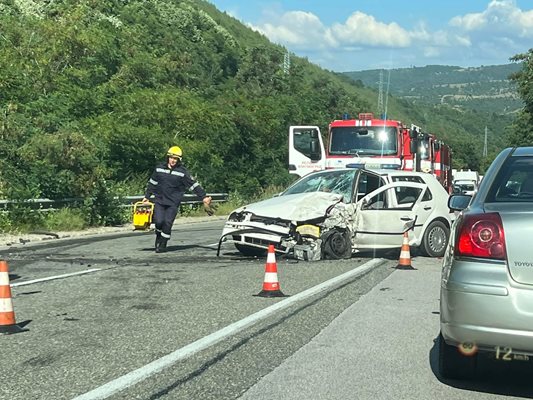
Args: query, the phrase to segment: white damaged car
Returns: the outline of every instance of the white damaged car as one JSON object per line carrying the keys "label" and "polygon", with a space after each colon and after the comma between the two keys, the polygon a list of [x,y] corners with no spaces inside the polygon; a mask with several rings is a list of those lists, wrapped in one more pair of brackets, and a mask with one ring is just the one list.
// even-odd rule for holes
{"label": "white damaged car", "polygon": [[439,257],[443,255],[447,244],[454,215],[447,207],[448,194],[433,175],[426,173],[391,170],[370,170],[362,168],[346,168],[314,172],[301,178],[276,197],[241,207],[231,213],[226,222],[220,239],[218,253],[223,242],[233,243],[239,252],[245,255],[263,255],[270,244],[274,245],[276,252],[290,254],[298,259],[309,260],[350,258],[353,253],[364,250],[398,248],[402,245],[404,232],[408,230],[410,246],[418,247],[426,256]]}

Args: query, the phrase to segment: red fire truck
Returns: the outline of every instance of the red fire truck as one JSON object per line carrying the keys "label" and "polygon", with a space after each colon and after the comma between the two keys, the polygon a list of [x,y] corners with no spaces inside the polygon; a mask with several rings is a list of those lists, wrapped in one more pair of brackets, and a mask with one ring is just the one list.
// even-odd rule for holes
{"label": "red fire truck", "polygon": [[422,131],[420,127],[415,125],[407,126],[400,121],[387,119],[375,119],[372,113],[360,113],[357,119],[350,119],[345,115],[342,120],[336,120],[330,123],[327,142],[325,147],[319,128],[315,126],[291,126],[289,133],[289,172],[301,176],[316,170],[364,165],[368,168],[391,168],[405,170],[412,170],[433,173],[447,190],[451,190],[452,179],[451,174],[451,151],[449,147],[433,135]]}

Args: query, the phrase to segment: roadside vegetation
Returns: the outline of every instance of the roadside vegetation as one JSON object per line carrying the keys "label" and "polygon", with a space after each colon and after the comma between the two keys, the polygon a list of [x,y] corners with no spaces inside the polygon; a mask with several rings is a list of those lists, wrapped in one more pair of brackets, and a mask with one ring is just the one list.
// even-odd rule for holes
{"label": "roadside vegetation", "polygon": [[[108,198],[104,203],[95,204],[94,199],[89,199],[74,207],[67,207],[44,210],[36,210],[26,205],[19,205],[11,207],[10,211],[0,212],[0,233],[25,233],[39,231],[53,232],[62,231],[77,231],[94,226],[118,226],[132,223],[133,217],[133,207],[125,206],[115,199]],[[233,210],[249,202],[258,201],[271,197],[281,192],[284,188],[280,186],[269,186],[250,197],[244,197],[236,192],[230,193],[227,201],[213,203],[212,208],[216,215],[228,215]],[[179,217],[201,217],[207,215],[203,205],[199,204],[183,204],[180,208]]]}
{"label": "roadside vegetation", "polygon": [[[171,145],[179,144],[184,150],[184,163],[208,192],[231,192],[231,201],[218,210],[240,205],[268,192],[265,188],[283,188],[294,178],[287,172],[287,138],[289,126],[299,124],[319,125],[324,132],[329,122],[345,113],[377,112],[377,93],[358,82],[318,67],[278,46],[203,0],[170,1],[64,0],[40,2],[28,0],[14,2],[1,0],[0,8],[0,199],[14,200],[84,198],[77,207],[55,212],[34,212],[23,203],[0,215],[0,232],[42,229],[58,229],[127,223],[132,217],[115,200],[119,196],[141,194],[152,169]],[[519,142],[524,129],[531,131],[531,53],[516,56],[514,61],[523,63],[522,71],[515,75],[518,91],[527,106],[513,125],[499,127],[497,137],[490,144],[488,158],[481,158],[481,135],[487,122],[498,126],[500,115],[459,111],[450,107],[414,105],[405,100],[390,97],[388,114],[391,118],[417,122],[449,143],[454,148],[455,166],[482,170],[503,145]]]}

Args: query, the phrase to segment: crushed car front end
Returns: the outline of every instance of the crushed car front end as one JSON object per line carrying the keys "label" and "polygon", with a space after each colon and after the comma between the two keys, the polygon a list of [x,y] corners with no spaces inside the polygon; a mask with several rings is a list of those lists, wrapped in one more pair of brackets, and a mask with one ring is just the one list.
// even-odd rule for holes
{"label": "crushed car front end", "polygon": [[[224,227],[220,241],[231,243],[244,255],[260,255],[267,251],[269,245],[273,244],[277,252],[291,255],[298,259],[313,261],[320,260],[324,255],[324,239],[333,240],[330,233],[337,230],[328,223],[332,214],[336,214],[339,209],[343,209],[346,205],[341,202],[341,196],[329,193],[305,193],[305,194],[280,197],[240,208],[231,213]],[[344,247],[341,256],[351,255],[351,236],[346,235]],[[277,212],[270,212],[270,208],[275,209]]]}
{"label": "crushed car front end", "polygon": [[[223,229],[221,240],[225,242],[234,243],[239,250],[248,247],[258,249],[260,251],[267,250],[269,245],[273,244],[276,250],[283,253],[287,253],[287,247],[283,245],[283,239],[289,237],[291,229],[291,222],[277,218],[261,217],[247,211],[234,211],[227,220]],[[255,253],[252,249],[248,253]]]}

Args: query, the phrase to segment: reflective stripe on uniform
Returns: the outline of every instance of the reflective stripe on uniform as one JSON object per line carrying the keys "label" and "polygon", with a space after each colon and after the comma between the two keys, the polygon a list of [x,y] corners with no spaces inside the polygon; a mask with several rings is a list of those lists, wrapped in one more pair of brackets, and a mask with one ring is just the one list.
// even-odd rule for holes
{"label": "reflective stripe on uniform", "polygon": [[149,180],[149,184],[150,183],[153,185],[158,185],[158,181],[156,181],[150,178]]}
{"label": "reflective stripe on uniform", "polygon": [[184,175],[185,177],[184,173],[177,171],[173,171],[172,170],[171,175],[175,175],[183,177]]}
{"label": "reflective stripe on uniform", "polygon": [[156,168],[156,172],[159,172],[169,174],[170,172],[170,170],[162,168]]}
{"label": "reflective stripe on uniform", "polygon": [[192,190],[199,186],[199,184],[200,183],[196,182],[190,187],[190,190]]}
{"label": "reflective stripe on uniform", "polygon": [[161,236],[167,239],[168,239],[172,236],[169,234],[167,234],[163,232],[161,232]]}

